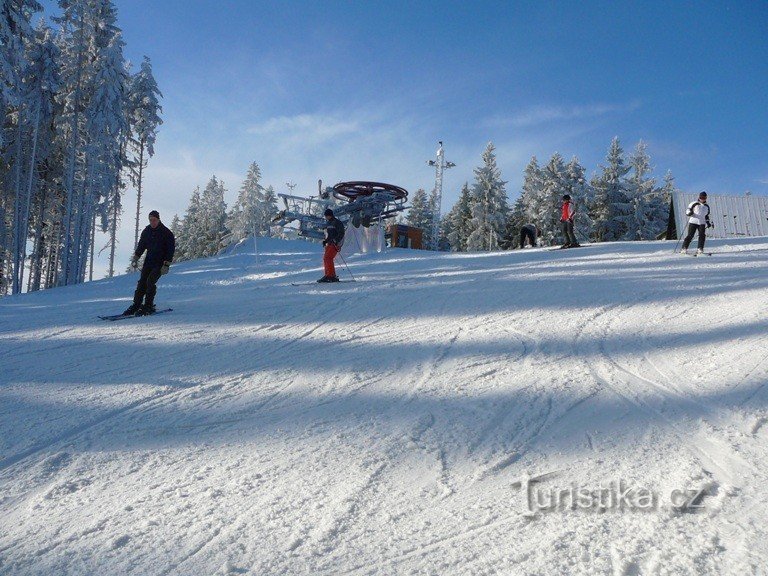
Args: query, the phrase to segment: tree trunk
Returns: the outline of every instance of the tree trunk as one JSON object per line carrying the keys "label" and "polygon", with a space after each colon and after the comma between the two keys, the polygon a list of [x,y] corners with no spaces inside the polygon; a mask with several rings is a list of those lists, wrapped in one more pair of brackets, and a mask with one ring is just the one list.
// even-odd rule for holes
{"label": "tree trunk", "polygon": [[21,204],[22,152],[23,152],[22,141],[22,132],[23,116],[21,106],[19,106],[17,118],[17,132],[15,164],[14,171],[15,175],[13,213],[13,218],[11,232],[12,236],[11,249],[12,253],[11,258],[11,265],[10,269],[12,285],[11,291],[13,295],[20,293],[21,288],[19,284],[19,258],[23,234],[21,228]]}
{"label": "tree trunk", "polygon": [[79,130],[80,100],[83,62],[83,51],[82,47],[83,37],[83,23],[81,22],[79,27],[78,42],[79,47],[74,100],[74,108],[71,125],[71,138],[69,163],[65,181],[65,187],[67,195],[67,204],[62,231],[64,236],[63,259],[61,265],[62,275],[60,279],[62,285],[67,285],[70,280],[70,259],[71,241],[72,207],[74,200],[74,189],[75,169],[77,157]]}
{"label": "tree trunk", "polygon": [[19,260],[17,275],[19,279],[18,283],[20,291],[23,284],[29,223],[29,215],[31,208],[32,191],[35,180],[35,171],[41,107],[41,103],[38,98],[35,114],[31,156],[29,166],[29,174],[26,193],[21,215],[20,222],[21,229],[20,233]]}
{"label": "tree trunk", "polygon": [[142,194],[142,188],[143,168],[144,162],[143,158],[145,143],[144,139],[140,143],[139,172],[137,186],[137,200],[136,221],[135,228],[134,251],[138,244],[140,221],[141,198]]}
{"label": "tree trunk", "polygon": [[91,230],[90,252],[89,273],[89,281],[93,280],[94,253],[95,245],[96,218],[96,212],[94,211],[92,219]]}

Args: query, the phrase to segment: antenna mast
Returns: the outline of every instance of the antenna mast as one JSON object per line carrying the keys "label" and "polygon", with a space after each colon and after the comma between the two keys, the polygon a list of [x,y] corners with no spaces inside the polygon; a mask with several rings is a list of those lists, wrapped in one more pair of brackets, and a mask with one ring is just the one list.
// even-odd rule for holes
{"label": "antenna mast", "polygon": [[430,249],[437,251],[439,248],[439,229],[442,199],[443,174],[445,169],[455,167],[454,163],[445,161],[443,146],[443,142],[439,140],[439,147],[436,154],[436,160],[431,160],[426,163],[429,165],[435,167],[436,172],[435,187],[435,205],[433,209],[432,235]]}

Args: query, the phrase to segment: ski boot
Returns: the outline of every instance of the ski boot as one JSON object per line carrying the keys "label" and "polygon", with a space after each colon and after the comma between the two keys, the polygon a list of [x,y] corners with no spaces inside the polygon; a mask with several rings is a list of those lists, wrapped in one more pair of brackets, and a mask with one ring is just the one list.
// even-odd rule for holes
{"label": "ski boot", "polygon": [[328,282],[339,282],[340,280],[337,276],[333,276],[328,278]]}
{"label": "ski boot", "polygon": [[680,250],[680,254],[685,255],[687,255],[687,249],[684,248]]}
{"label": "ski boot", "polygon": [[325,283],[330,282],[329,278],[328,276],[324,276],[317,280],[318,283]]}
{"label": "ski boot", "polygon": [[145,316],[154,314],[156,310],[154,304],[145,304],[137,311],[136,316]]}
{"label": "ski boot", "polygon": [[702,255],[704,253],[703,249],[697,249],[695,255],[698,256]]}
{"label": "ski boot", "polygon": [[130,305],[123,313],[124,316],[128,316],[138,314],[136,313],[140,310],[141,306],[140,304],[135,304]]}

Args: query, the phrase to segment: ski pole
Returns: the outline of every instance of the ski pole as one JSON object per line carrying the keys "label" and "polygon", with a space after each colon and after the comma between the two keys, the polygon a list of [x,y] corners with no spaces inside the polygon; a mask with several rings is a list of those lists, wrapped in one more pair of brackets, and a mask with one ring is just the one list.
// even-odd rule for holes
{"label": "ski pole", "polygon": [[591,242],[590,238],[585,234],[587,233],[582,232],[574,227],[574,231],[577,236],[580,235],[583,240],[588,244],[592,243]]}
{"label": "ski pole", "polygon": [[345,267],[350,275],[352,279],[352,281],[356,281],[343,256],[341,253],[341,251],[339,251],[338,254],[344,264]]}
{"label": "ski pole", "polygon": [[673,252],[673,253],[677,253],[678,252],[678,248],[683,237],[683,234],[678,233],[679,238],[678,239],[677,243]]}

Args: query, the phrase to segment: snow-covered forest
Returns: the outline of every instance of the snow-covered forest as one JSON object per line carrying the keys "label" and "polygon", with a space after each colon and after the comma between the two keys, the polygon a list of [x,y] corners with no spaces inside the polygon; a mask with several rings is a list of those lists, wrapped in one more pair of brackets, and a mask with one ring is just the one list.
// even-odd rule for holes
{"label": "snow-covered forest", "polygon": [[[561,241],[560,208],[563,195],[570,194],[576,206],[576,233],[582,241],[654,240],[667,229],[669,199],[675,188],[674,176],[668,171],[660,187],[652,174],[651,160],[644,142],[640,141],[628,156],[624,152],[618,138],[613,138],[604,163],[591,179],[587,180],[586,171],[575,156],[569,162],[556,152],[545,165],[540,165],[536,157],[532,158],[525,170],[522,189],[514,204],[510,205],[505,182],[497,165],[494,145],[489,143],[482,156],[482,164],[474,170],[475,178],[473,184],[465,183],[456,203],[441,221],[442,246],[449,246],[454,251],[478,251],[516,248],[520,229],[524,224],[535,224],[541,231],[541,242],[550,245]],[[414,197],[407,223],[420,227],[431,220],[435,202],[428,200],[423,190]]]}
{"label": "snow-covered forest", "polygon": [[226,190],[224,182],[213,175],[201,193],[199,187],[195,189],[183,219],[175,215],[170,227],[177,239],[175,261],[191,260],[215,255],[225,246],[235,244],[244,238],[251,236],[271,236],[271,221],[277,213],[277,196],[272,185],[263,186],[261,170],[257,163],[253,162],[250,166],[239,192],[235,203],[229,211],[224,198]]}
{"label": "snow-covered forest", "polygon": [[[123,54],[124,43],[112,0],[59,0],[59,11],[46,20],[42,5],[34,0],[3,1],[0,16],[0,112],[3,118],[0,133],[0,295],[79,283],[92,276],[94,251],[110,250],[109,276],[114,275],[116,234],[124,209],[124,193],[129,182],[137,189],[136,234],[138,230],[144,168],[154,153],[154,145],[161,118],[161,94],[153,76],[149,58],[145,57],[135,71]],[[97,229],[108,234],[107,246],[94,245]]]}

